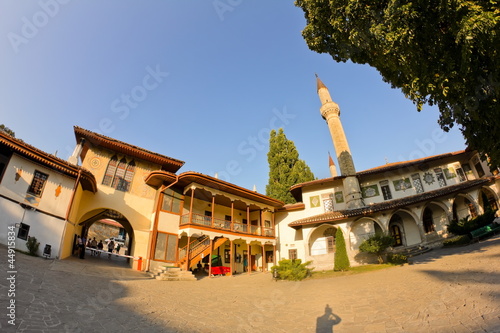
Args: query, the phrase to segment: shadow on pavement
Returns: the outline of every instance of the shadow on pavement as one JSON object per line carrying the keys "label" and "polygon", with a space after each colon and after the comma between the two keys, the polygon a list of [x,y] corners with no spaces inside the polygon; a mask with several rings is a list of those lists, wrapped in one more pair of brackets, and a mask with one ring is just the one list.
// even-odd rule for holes
{"label": "shadow on pavement", "polygon": [[333,331],[333,327],[341,322],[341,318],[335,314],[333,312],[332,308],[327,304],[325,307],[324,313],[321,317],[317,317],[316,324],[316,333],[332,333]]}
{"label": "shadow on pavement", "polygon": [[[162,332],[190,332],[189,329],[165,326],[167,321],[157,321],[150,317],[147,309],[134,309],[121,304],[121,300],[131,296],[123,282],[132,279],[147,279],[144,272],[133,271],[124,263],[115,261],[106,263],[104,259],[81,260],[77,258],[70,258],[63,260],[53,260],[30,256],[16,252],[14,271],[4,259],[0,264],[2,275],[9,274],[16,279],[6,280],[9,275],[0,277],[0,302],[2,309],[0,320],[0,332],[7,332]],[[7,248],[0,244],[0,253],[6,259]],[[12,311],[6,309],[7,305],[14,303]],[[6,316],[8,310],[14,315],[10,317]],[[9,324],[9,320],[16,325]]]}
{"label": "shadow on pavement", "polygon": [[423,264],[435,261],[446,256],[454,255],[458,255],[470,253],[484,252],[487,247],[494,246],[500,244],[500,235],[496,235],[488,239],[478,242],[463,246],[446,248],[439,248],[415,257],[410,258],[409,261],[413,264]]}

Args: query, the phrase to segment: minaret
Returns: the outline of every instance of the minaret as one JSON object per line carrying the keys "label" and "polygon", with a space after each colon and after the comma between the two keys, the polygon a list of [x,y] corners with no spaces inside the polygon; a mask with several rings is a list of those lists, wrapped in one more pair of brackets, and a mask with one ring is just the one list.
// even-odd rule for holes
{"label": "minaret", "polygon": [[317,86],[317,91],[322,105],[320,109],[321,115],[327,122],[332,138],[341,175],[345,177],[343,181],[344,189],[344,196],[347,208],[351,209],[363,207],[364,205],[358,180],[356,176],[356,172],[350,150],[340,119],[340,109],[337,103],[333,102],[329,92],[326,86],[322,82],[316,74]]}
{"label": "minaret", "polygon": [[338,176],[336,167],[332,158],[330,154],[328,154],[329,158],[329,165],[330,173],[332,177],[336,177]]}

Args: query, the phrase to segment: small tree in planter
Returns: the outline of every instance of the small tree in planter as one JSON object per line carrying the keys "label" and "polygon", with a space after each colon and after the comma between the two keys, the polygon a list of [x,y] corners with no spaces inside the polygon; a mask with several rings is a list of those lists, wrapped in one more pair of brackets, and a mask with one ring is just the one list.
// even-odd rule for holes
{"label": "small tree in planter", "polygon": [[394,238],[391,236],[383,234],[375,234],[362,242],[359,247],[359,251],[364,252],[371,253],[376,255],[380,264],[384,263],[384,259],[382,255],[386,249],[394,244]]}
{"label": "small tree in planter", "polygon": [[37,256],[37,252],[40,244],[39,241],[38,243],[36,237],[28,237],[28,239],[26,243],[26,247],[28,248],[29,254],[33,256]]}
{"label": "small tree in planter", "polygon": [[300,259],[296,259],[292,260],[288,259],[283,259],[278,262],[278,265],[272,266],[271,270],[276,272],[275,279],[286,280],[299,281],[311,275],[312,268],[306,267],[312,263],[309,261],[302,263]]}
{"label": "small tree in planter", "polygon": [[350,268],[350,264],[349,259],[347,254],[346,245],[342,230],[338,226],[335,236],[336,250],[334,258],[334,271],[345,271]]}

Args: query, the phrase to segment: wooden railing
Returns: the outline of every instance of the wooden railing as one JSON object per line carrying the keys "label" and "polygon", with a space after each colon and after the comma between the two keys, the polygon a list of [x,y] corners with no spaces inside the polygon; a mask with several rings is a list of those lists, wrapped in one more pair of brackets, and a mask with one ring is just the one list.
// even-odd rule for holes
{"label": "wooden railing", "polygon": [[198,253],[202,252],[205,247],[210,244],[210,238],[205,235],[201,237],[196,239],[195,239],[190,243],[184,247],[182,247],[179,251],[179,261],[185,261],[187,256],[188,251],[187,251],[189,247],[189,250],[190,255],[189,259],[192,259],[193,255],[197,255]]}
{"label": "wooden railing", "polygon": [[209,217],[204,215],[198,214],[192,213],[194,214],[186,214],[181,216],[180,225],[184,225],[191,224],[204,226],[220,230],[232,231],[240,233],[273,237],[274,235],[274,228],[268,227],[263,228],[259,226],[233,222],[227,220]]}

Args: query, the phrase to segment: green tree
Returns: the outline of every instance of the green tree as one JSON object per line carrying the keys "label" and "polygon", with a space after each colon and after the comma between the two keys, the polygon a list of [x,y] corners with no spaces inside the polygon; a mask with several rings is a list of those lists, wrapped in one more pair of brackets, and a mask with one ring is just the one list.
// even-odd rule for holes
{"label": "green tree", "polygon": [[15,137],[15,132],[11,130],[11,129],[7,127],[3,124],[0,124],[0,131],[2,131],[12,136],[13,137]]}
{"label": "green tree", "polygon": [[319,53],[329,53],[336,62],[350,61],[360,64],[367,64],[377,69],[385,81],[402,91],[407,98],[411,99],[419,112],[424,104],[437,105],[440,111],[438,122],[443,130],[448,131],[456,123],[470,148],[478,150],[482,155],[487,154],[492,168],[500,165],[500,105],[500,12],[499,1],[447,0],[436,1],[420,0],[413,1],[305,0],[296,0],[295,4],[305,12],[306,24],[302,34],[310,49]]}
{"label": "green tree", "polygon": [[394,239],[392,236],[381,234],[375,234],[362,242],[359,247],[359,250],[362,252],[371,253],[376,255],[380,264],[384,263],[384,259],[382,255],[386,249],[394,244]]}
{"label": "green tree", "polygon": [[266,195],[282,201],[286,203],[294,203],[296,202],[289,190],[291,186],[315,179],[313,174],[304,161],[299,159],[299,154],[295,146],[293,141],[287,139],[281,127],[277,132],[271,129],[270,136],[270,143],[268,155],[269,175],[269,181],[266,187]]}
{"label": "green tree", "polygon": [[334,259],[334,271],[347,271],[350,267],[350,262],[347,254],[346,245],[342,230],[339,226],[336,231],[335,238],[336,249]]}

